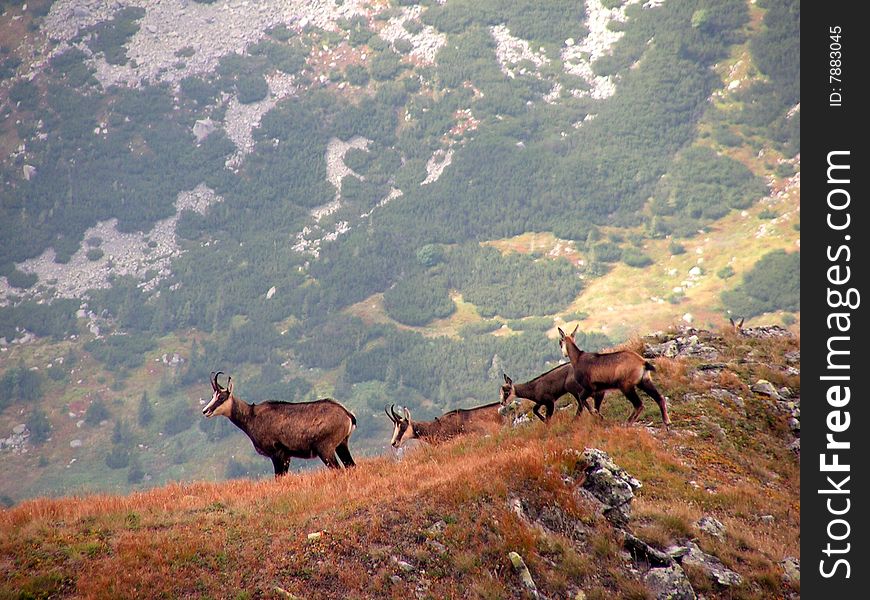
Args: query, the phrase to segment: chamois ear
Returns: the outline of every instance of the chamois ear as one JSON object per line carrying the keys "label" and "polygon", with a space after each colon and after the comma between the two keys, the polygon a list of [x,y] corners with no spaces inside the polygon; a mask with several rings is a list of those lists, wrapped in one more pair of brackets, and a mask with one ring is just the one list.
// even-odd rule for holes
{"label": "chamois ear", "polygon": [[408,408],[406,406],[403,410],[404,414],[406,420],[410,423],[411,418],[411,414]]}
{"label": "chamois ear", "polygon": [[742,328],[745,319],[746,318],[742,317],[737,324],[737,328]]}
{"label": "chamois ear", "polygon": [[234,385],[231,376],[229,376],[228,379],[227,390],[230,396],[233,394],[233,389]]}
{"label": "chamois ear", "polygon": [[506,384],[511,385],[512,383],[512,379],[506,374],[503,375],[503,376]]}
{"label": "chamois ear", "polygon": [[579,322],[575,327],[573,331],[572,332],[571,336],[574,337],[576,334],[579,328]]}
{"label": "chamois ear", "polygon": [[563,330],[559,327],[557,327],[558,332],[560,336],[560,339],[564,339],[566,336]]}
{"label": "chamois ear", "polygon": [[729,317],[729,322],[733,329],[734,327],[735,329],[736,325],[734,321],[733,318]]}

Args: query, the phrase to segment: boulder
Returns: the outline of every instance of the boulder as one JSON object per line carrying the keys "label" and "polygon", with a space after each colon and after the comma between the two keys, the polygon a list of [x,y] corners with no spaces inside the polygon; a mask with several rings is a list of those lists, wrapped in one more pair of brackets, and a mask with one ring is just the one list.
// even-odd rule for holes
{"label": "boulder", "polygon": [[783,570],[783,577],[787,583],[800,583],[800,564],[799,560],[793,557],[787,557],[779,563]]}
{"label": "boulder", "polygon": [[768,396],[778,400],[782,400],[782,398],[774,385],[770,382],[764,379],[759,379],[756,383],[751,386],[751,391],[755,392],[755,393]]}
{"label": "boulder", "polygon": [[514,570],[519,576],[526,590],[535,598],[539,597],[537,587],[527,566],[521,556],[517,552],[511,551],[508,556]]}
{"label": "boulder", "polygon": [[599,449],[586,448],[582,454],[575,468],[575,472],[581,469],[584,476],[581,489],[603,505],[602,512],[605,517],[615,525],[622,526],[626,524],[630,518],[630,504],[634,497],[634,492],[642,487],[642,483],[614,463],[607,453]]}
{"label": "boulder", "polygon": [[682,568],[677,564],[667,567],[650,569],[644,576],[644,582],[657,600],[695,600],[697,596]]}
{"label": "boulder", "polygon": [[700,519],[695,524],[698,529],[715,537],[721,539],[724,537],[725,527],[721,522],[714,518],[709,516],[705,516]]}
{"label": "boulder", "polygon": [[689,551],[682,559],[682,565],[690,565],[703,571],[713,580],[721,586],[727,587],[742,584],[742,577],[737,573],[724,566],[720,559],[704,552],[693,542],[690,541],[685,544]]}

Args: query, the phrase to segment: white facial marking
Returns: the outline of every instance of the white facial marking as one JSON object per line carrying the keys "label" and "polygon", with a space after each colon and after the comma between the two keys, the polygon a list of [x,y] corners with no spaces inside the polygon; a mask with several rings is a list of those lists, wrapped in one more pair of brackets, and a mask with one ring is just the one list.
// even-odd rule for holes
{"label": "white facial marking", "polygon": [[211,412],[218,399],[218,392],[214,392],[212,397],[206,406],[202,408],[202,413],[208,417],[212,416]]}

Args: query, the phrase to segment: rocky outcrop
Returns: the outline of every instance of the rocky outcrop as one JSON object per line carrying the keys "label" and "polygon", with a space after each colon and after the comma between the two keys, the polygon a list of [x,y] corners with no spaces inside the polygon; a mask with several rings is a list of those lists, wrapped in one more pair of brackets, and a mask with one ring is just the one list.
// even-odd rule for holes
{"label": "rocky outcrop", "polygon": [[614,463],[609,455],[602,450],[586,448],[579,458],[574,470],[582,475],[583,481],[579,492],[586,497],[593,499],[600,505],[602,514],[612,523],[619,526],[627,524],[630,518],[630,504],[634,497],[634,492],[642,487],[641,482]]}
{"label": "rocky outcrop", "polygon": [[657,600],[695,600],[697,596],[682,568],[675,564],[668,567],[650,569],[644,576],[643,581],[654,595]]}

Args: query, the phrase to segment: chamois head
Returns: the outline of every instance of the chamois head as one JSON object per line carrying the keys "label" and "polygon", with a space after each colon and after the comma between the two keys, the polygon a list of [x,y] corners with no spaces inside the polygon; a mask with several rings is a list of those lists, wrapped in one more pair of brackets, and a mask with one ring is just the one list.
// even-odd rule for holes
{"label": "chamois head", "polygon": [[394,425],[394,430],[391,442],[391,446],[397,449],[401,447],[404,442],[415,437],[413,424],[412,426],[411,419],[410,411],[406,408],[403,409],[404,415],[396,413],[394,405],[391,405],[388,412],[386,405],[384,410]]}
{"label": "chamois head", "polygon": [[502,405],[507,406],[513,401],[516,396],[515,386],[511,378],[505,374],[503,374],[505,384],[501,386],[499,400]]}
{"label": "chamois head", "polygon": [[567,346],[566,339],[570,338],[571,341],[574,342],[574,338],[579,328],[579,323],[574,329],[571,334],[567,335],[564,332],[561,328],[557,328],[560,336],[559,344],[563,357],[568,357],[568,351]]}
{"label": "chamois head", "polygon": [[745,318],[741,317],[736,323],[733,318],[729,317],[729,320],[731,328],[738,333],[742,331]]}
{"label": "chamois head", "polygon": [[228,376],[227,388],[224,388],[218,383],[217,378],[222,372],[211,372],[211,382],[213,390],[213,395],[209,403],[202,409],[202,413],[208,418],[217,415],[229,416],[232,404],[232,402],[227,402],[232,398],[233,390],[233,385],[232,378]]}

